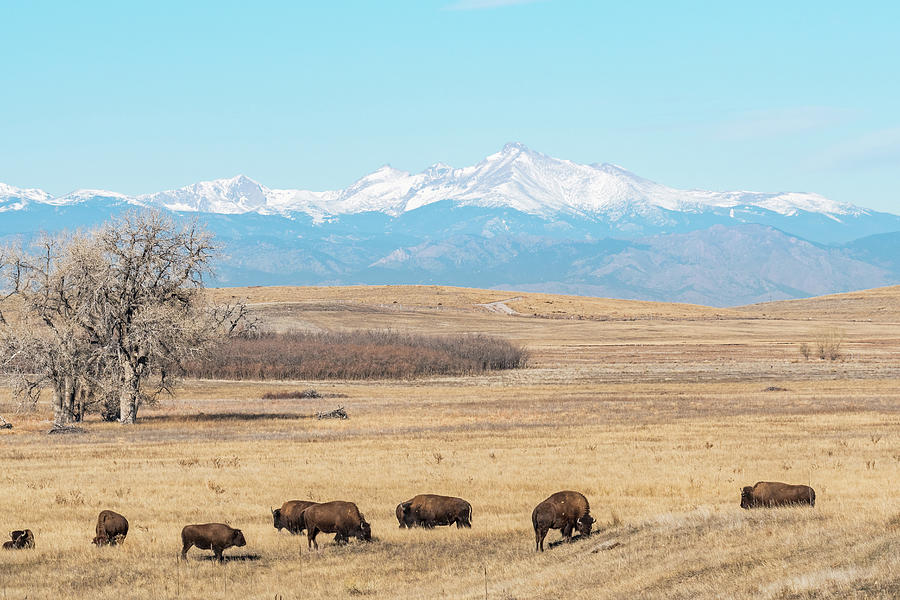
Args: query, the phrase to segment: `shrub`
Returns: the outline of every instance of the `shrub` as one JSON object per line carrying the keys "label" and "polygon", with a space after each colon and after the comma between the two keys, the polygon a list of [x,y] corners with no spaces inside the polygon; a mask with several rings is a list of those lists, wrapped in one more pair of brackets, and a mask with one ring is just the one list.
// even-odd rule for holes
{"label": "shrub", "polygon": [[480,334],[466,335],[433,336],[385,331],[362,330],[346,332],[267,334],[234,338],[214,351],[208,359],[186,364],[186,375],[201,378],[275,380],[366,379],[403,379],[424,376],[474,374],[497,370],[525,367],[528,352],[502,338]]}
{"label": "shrub", "polygon": [[272,400],[289,399],[301,399],[320,398],[324,397],[316,389],[306,389],[304,390],[280,391],[267,392],[262,395],[262,399]]}
{"label": "shrub", "polygon": [[822,360],[828,359],[833,361],[842,358],[841,349],[844,339],[844,332],[838,329],[829,329],[817,334],[815,340],[817,355]]}

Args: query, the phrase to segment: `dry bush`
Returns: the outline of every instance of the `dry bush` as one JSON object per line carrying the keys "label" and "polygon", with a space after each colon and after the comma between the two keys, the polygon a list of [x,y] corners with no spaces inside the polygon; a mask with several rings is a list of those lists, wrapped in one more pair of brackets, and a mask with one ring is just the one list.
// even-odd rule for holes
{"label": "dry bush", "polygon": [[271,400],[294,399],[302,399],[321,398],[324,396],[314,389],[306,389],[304,390],[277,391],[267,392],[262,395],[262,399]]}
{"label": "dry bush", "polygon": [[842,358],[841,349],[844,341],[845,335],[843,331],[839,329],[828,329],[817,334],[815,338],[815,344],[817,356],[824,361],[826,359],[834,361]]}
{"label": "dry bush", "polygon": [[490,371],[525,367],[527,351],[502,338],[486,335],[433,336],[385,331],[362,330],[349,332],[268,334],[234,338],[214,352],[209,359],[186,365],[186,374],[197,378],[274,380],[295,379],[402,379],[422,376],[474,374]]}

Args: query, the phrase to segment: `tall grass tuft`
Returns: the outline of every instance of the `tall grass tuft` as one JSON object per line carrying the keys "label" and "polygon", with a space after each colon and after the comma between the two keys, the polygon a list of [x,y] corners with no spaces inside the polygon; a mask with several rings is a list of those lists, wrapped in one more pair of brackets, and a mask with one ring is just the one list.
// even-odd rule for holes
{"label": "tall grass tuft", "polygon": [[269,333],[248,337],[234,338],[219,348],[205,360],[187,364],[186,375],[198,378],[243,380],[400,379],[439,375],[462,375],[525,367],[527,359],[527,350],[499,337],[479,334],[434,336],[379,330],[358,330],[360,331],[315,333],[299,332],[281,334]]}

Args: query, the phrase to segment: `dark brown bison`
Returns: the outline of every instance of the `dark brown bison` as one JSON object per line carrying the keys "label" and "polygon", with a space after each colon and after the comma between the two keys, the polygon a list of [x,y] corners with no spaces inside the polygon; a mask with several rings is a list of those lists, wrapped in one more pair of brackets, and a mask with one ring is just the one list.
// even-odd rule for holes
{"label": "dark brown bison", "polygon": [[242,547],[247,544],[242,532],[227,525],[218,523],[188,525],[183,528],[181,535],[183,546],[181,555],[182,559],[186,559],[186,553],[193,546],[202,549],[212,549],[216,559],[220,562],[224,561],[222,551],[233,546]]}
{"label": "dark brown bison", "polygon": [[300,518],[307,531],[308,545],[311,550],[314,545],[317,551],[319,546],[315,538],[319,532],[336,534],[334,539],[335,543],[345,543],[351,536],[364,541],[371,541],[371,528],[354,503],[342,501],[334,501],[326,503],[313,504],[302,511]]}
{"label": "dark brown bison", "polygon": [[272,509],[273,521],[273,526],[280,532],[282,528],[286,529],[292,534],[299,534],[306,528],[300,518],[302,511],[312,505],[317,503],[308,501],[291,500],[284,503],[280,509]]}
{"label": "dark brown bison", "polygon": [[10,533],[11,540],[6,542],[2,546],[4,550],[31,549],[35,547],[34,536],[30,529],[26,529],[24,530],[17,530]]}
{"label": "dark brown bison", "polygon": [[127,535],[129,526],[127,519],[123,516],[113,511],[107,510],[102,510],[99,515],[96,526],[96,536],[93,540],[94,544],[99,546],[104,545],[115,545],[121,543]]}
{"label": "dark brown bison", "polygon": [[758,482],[753,486],[744,486],[741,491],[741,508],[769,507],[784,506],[798,504],[807,504],[815,507],[815,491],[807,485],[794,485],[777,482]]}
{"label": "dark brown bison", "polygon": [[543,543],[546,535],[550,529],[560,529],[564,538],[569,541],[575,528],[582,535],[590,535],[594,521],[590,513],[589,503],[583,494],[573,491],[560,491],[550,496],[535,507],[532,514],[532,520],[535,533],[536,550],[544,551]]}
{"label": "dark brown bison", "polygon": [[436,526],[456,524],[458,528],[463,527],[471,527],[472,508],[470,503],[460,498],[430,494],[420,494],[405,502],[401,503],[397,506],[396,513],[400,528],[418,526],[432,528]]}

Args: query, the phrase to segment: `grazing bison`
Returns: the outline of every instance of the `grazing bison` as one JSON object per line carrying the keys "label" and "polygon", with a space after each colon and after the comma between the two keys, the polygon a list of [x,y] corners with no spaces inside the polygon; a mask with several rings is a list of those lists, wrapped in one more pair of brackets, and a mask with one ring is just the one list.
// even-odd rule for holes
{"label": "grazing bison", "polygon": [[808,504],[815,507],[815,491],[807,485],[794,485],[777,482],[758,482],[753,486],[744,486],[741,491],[741,508],[769,507],[784,506],[796,504]]}
{"label": "grazing bison", "polygon": [[400,528],[418,526],[429,528],[441,525],[451,525],[455,523],[459,527],[471,527],[472,508],[470,503],[460,498],[430,494],[420,494],[397,506],[396,513]]}
{"label": "grazing bison", "polygon": [[292,500],[284,503],[280,509],[272,509],[273,521],[273,526],[280,532],[282,528],[286,529],[292,534],[299,534],[305,529],[305,525],[300,518],[302,511],[317,502]]}
{"label": "grazing bison", "polygon": [[123,516],[115,512],[108,510],[104,510],[99,513],[96,528],[96,536],[93,540],[94,544],[99,546],[106,545],[115,545],[121,543],[127,535],[129,526],[127,519]]}
{"label": "grazing bison", "polygon": [[532,516],[532,520],[535,533],[536,550],[544,551],[543,543],[546,535],[550,529],[560,529],[564,538],[570,540],[574,529],[578,530],[581,535],[590,535],[594,520],[590,513],[589,503],[583,494],[573,491],[560,491],[550,496],[535,507]]}
{"label": "grazing bison", "polygon": [[193,546],[202,549],[212,549],[216,558],[220,562],[224,561],[222,551],[233,546],[241,547],[245,546],[246,542],[241,530],[232,528],[228,525],[217,523],[206,524],[188,525],[183,528],[181,535],[183,546],[181,555],[182,559],[186,559],[186,553]]}
{"label": "grazing bison", "polygon": [[345,543],[351,537],[355,537],[360,540],[371,541],[371,527],[353,502],[334,501],[326,503],[314,504],[303,510],[300,517],[307,530],[308,545],[311,550],[314,544],[317,551],[319,546],[315,538],[319,532],[336,534],[334,539],[335,543]]}
{"label": "grazing bison", "polygon": [[30,529],[26,529],[24,530],[18,530],[10,532],[11,541],[5,542],[2,546],[4,550],[31,549],[35,547],[34,536]]}

